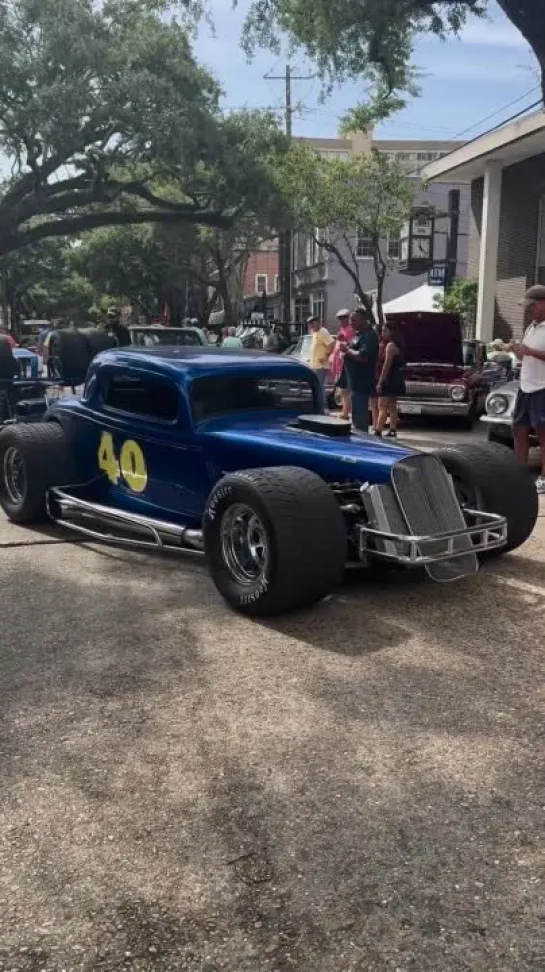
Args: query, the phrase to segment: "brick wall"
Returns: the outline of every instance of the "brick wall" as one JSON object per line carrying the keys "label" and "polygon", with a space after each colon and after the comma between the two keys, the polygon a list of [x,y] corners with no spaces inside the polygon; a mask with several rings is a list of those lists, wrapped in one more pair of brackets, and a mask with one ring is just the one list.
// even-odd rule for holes
{"label": "brick wall", "polygon": [[267,292],[273,294],[276,290],[276,278],[279,273],[279,258],[278,247],[272,249],[263,249],[255,251],[250,254],[245,275],[243,297],[249,297],[256,294],[256,279],[258,275],[266,275],[267,279]]}
{"label": "brick wall", "polygon": [[[503,338],[520,337],[525,325],[523,312],[520,303],[527,288],[535,282],[537,245],[540,200],[545,194],[545,153],[507,168],[503,171],[496,295],[495,335]],[[469,276],[474,277],[478,276],[483,184],[482,179],[472,183],[472,211],[470,227],[469,266]]]}

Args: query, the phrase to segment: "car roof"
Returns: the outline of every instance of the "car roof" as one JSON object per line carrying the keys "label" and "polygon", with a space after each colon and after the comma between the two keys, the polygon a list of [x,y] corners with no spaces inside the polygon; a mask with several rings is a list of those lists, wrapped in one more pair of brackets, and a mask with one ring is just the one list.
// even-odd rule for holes
{"label": "car roof", "polygon": [[182,331],[195,331],[201,329],[196,325],[186,325],[179,327],[172,325],[130,325],[128,330],[149,331],[173,331],[177,332]]}
{"label": "car roof", "polygon": [[104,351],[95,360],[97,366],[108,365],[122,365],[148,371],[154,374],[167,374],[173,377],[183,377],[188,380],[229,371],[233,372],[241,370],[263,374],[263,370],[290,373],[303,370],[308,371],[307,367],[299,361],[288,356],[275,355],[264,351],[233,348],[218,348],[211,346],[162,346],[150,348],[141,348],[133,346]]}

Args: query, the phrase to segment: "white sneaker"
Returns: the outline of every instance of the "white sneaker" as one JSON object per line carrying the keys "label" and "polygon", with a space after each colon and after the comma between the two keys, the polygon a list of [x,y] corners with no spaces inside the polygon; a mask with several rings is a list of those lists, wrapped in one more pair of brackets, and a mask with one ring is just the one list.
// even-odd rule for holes
{"label": "white sneaker", "polygon": [[538,495],[545,495],[545,476],[540,476],[536,482],[536,487]]}

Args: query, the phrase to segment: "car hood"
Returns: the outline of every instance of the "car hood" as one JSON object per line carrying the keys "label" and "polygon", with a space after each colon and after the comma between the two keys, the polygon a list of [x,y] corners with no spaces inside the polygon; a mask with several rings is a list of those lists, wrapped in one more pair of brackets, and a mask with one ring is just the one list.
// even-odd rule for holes
{"label": "car hood", "polygon": [[496,384],[490,392],[488,397],[490,398],[495,395],[505,395],[509,397],[515,398],[520,388],[520,380],[516,379]]}
{"label": "car hood", "polygon": [[405,360],[409,363],[440,363],[463,367],[462,327],[459,315],[439,312],[388,313],[387,319],[398,327],[403,339]]}
{"label": "car hood", "polygon": [[311,470],[329,480],[361,479],[376,483],[389,481],[392,466],[401,459],[413,454],[414,450],[390,441],[358,433],[338,438],[295,428],[296,416],[279,419],[275,416],[261,420],[233,420],[233,416],[208,422],[201,432],[224,472],[251,466],[298,465]]}
{"label": "car hood", "polygon": [[454,365],[437,362],[433,363],[411,363],[406,366],[404,370],[405,376],[408,381],[414,380],[415,381],[451,384],[454,383],[468,383],[476,373],[475,369],[467,368],[461,365]]}

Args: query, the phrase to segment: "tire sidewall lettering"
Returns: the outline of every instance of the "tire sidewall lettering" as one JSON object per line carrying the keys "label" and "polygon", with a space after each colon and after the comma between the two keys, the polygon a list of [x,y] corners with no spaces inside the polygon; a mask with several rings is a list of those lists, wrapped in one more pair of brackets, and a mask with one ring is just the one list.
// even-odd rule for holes
{"label": "tire sidewall lettering", "polygon": [[233,490],[232,486],[228,485],[223,486],[219,485],[215,490],[206,508],[206,516],[210,521],[214,521],[216,518],[220,504],[232,494]]}

